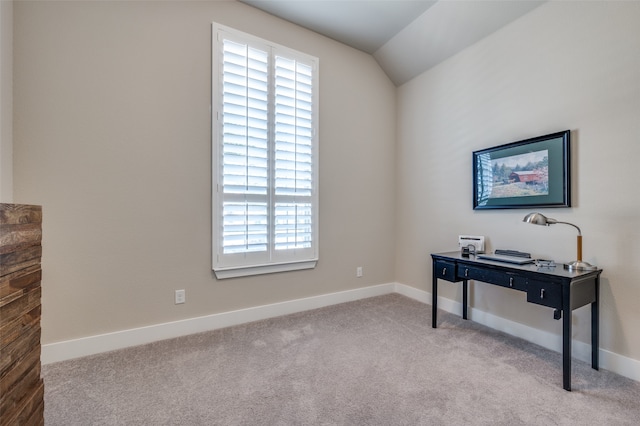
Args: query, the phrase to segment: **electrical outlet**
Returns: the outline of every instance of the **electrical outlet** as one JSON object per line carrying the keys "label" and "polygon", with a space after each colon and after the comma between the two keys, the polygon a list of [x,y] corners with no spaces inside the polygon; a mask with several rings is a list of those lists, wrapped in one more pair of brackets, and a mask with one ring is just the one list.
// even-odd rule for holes
{"label": "electrical outlet", "polygon": [[358,277],[358,278],[363,276],[363,268],[361,267],[357,267],[356,272],[356,277]]}
{"label": "electrical outlet", "polygon": [[175,290],[175,304],[184,304],[186,301],[186,293],[184,289],[180,289],[182,290]]}

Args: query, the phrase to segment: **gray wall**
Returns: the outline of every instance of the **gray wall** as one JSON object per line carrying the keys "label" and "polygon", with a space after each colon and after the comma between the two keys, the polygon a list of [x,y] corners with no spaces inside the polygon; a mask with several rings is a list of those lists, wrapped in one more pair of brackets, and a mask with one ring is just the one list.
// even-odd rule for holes
{"label": "gray wall", "polygon": [[[236,2],[16,2],[15,8],[15,85],[14,186],[16,202],[43,204],[43,340],[44,344],[390,282],[394,281],[395,88],[371,56]],[[211,270],[211,132],[210,115],[211,21],[234,27],[320,58],[320,259],[315,270],[216,281]],[[174,306],[174,289],[186,289],[187,304]],[[364,267],[364,276],[356,279],[356,266]]]}
{"label": "gray wall", "polygon": [[[584,232],[584,259],[603,267],[601,335],[602,349],[640,361],[640,291],[637,286],[640,210],[634,161],[640,157],[640,28],[640,2],[549,2],[396,90],[372,57],[236,2],[18,2],[14,4],[14,84],[13,189],[15,202],[44,205],[43,344],[396,281],[429,292],[430,272],[428,253],[456,248],[457,234],[488,235],[490,248],[515,248],[564,261],[575,257],[575,229],[559,225],[545,229],[521,223],[526,210],[473,212],[471,202],[471,151],[568,128],[572,130],[574,202],[572,209],[543,209],[549,216],[578,224]],[[210,24],[214,20],[320,57],[321,74],[320,185],[320,262],[315,270],[216,282],[210,270]],[[475,283],[470,294],[473,308],[559,336],[560,325],[546,308],[524,303],[524,295]],[[574,312],[574,338],[588,343],[589,309]],[[441,283],[443,297],[460,300],[459,286]],[[173,290],[187,289],[187,304],[173,305]],[[364,266],[365,277],[355,278],[355,266]]]}
{"label": "gray wall", "polygon": [[[637,278],[640,255],[640,202],[637,179],[637,166],[640,150],[640,2],[549,2],[401,87],[398,102],[398,222],[396,281],[429,290],[431,267],[424,260],[426,253],[455,249],[458,234],[487,235],[490,249],[507,248],[532,252],[535,256],[567,261],[576,259],[576,229],[565,225],[542,227],[521,223],[528,210],[472,211],[472,151],[566,129],[572,130],[573,207],[569,209],[542,209],[550,217],[578,224],[584,234],[584,259],[603,268],[601,295],[601,349],[640,360],[640,291]],[[561,334],[561,322],[553,320],[550,309],[526,303],[524,294],[479,283],[471,287],[471,304],[477,309],[557,335]],[[590,313],[587,307],[574,313],[574,338],[589,343]],[[461,301],[460,285],[441,283],[442,296]]]}
{"label": "gray wall", "polygon": [[0,202],[9,203],[13,202],[13,86],[13,2],[5,1],[0,1]]}

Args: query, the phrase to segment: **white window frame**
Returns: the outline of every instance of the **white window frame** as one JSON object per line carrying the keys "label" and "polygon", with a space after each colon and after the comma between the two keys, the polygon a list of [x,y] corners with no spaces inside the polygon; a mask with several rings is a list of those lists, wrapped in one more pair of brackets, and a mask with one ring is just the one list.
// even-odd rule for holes
{"label": "white window frame", "polygon": [[[315,268],[318,258],[318,112],[318,59],[308,55],[214,22],[212,26],[212,164],[212,267],[218,279]],[[312,105],[311,179],[312,183],[311,196],[301,197],[305,201],[311,203],[311,242],[310,247],[299,249],[275,249],[274,242],[275,238],[274,209],[275,203],[290,202],[302,202],[295,195],[282,200],[282,196],[275,196],[275,179],[273,175],[275,167],[275,146],[273,126],[274,118],[273,105],[271,99],[269,110],[269,185],[267,201],[268,205],[268,242],[266,251],[224,254],[223,243],[223,167],[222,147],[223,143],[222,104],[223,103],[222,88],[223,83],[222,44],[225,39],[247,44],[252,47],[267,51],[270,59],[269,78],[269,92],[272,100],[274,88],[274,71],[273,59],[277,55],[312,67]]]}

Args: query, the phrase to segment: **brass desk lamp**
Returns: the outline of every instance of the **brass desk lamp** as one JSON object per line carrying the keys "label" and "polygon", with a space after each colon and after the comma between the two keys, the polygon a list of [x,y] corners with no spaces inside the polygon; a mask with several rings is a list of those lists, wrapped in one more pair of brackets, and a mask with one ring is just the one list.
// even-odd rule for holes
{"label": "brass desk lamp", "polygon": [[582,261],[582,236],[580,228],[573,224],[566,222],[558,221],[555,219],[547,217],[540,213],[529,213],[523,220],[524,222],[539,225],[543,225],[548,226],[554,224],[566,224],[574,227],[578,230],[577,243],[577,260],[567,264],[566,268],[571,271],[584,271],[597,270],[598,268],[586,262]]}

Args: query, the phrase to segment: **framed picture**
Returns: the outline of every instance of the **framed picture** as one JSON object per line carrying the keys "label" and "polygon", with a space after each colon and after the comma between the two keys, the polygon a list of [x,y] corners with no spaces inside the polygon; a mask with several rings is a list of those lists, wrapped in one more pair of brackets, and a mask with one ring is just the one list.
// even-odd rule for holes
{"label": "framed picture", "polygon": [[504,209],[542,207],[571,207],[570,160],[570,130],[559,132],[511,143],[473,152],[473,210],[486,209]]}

